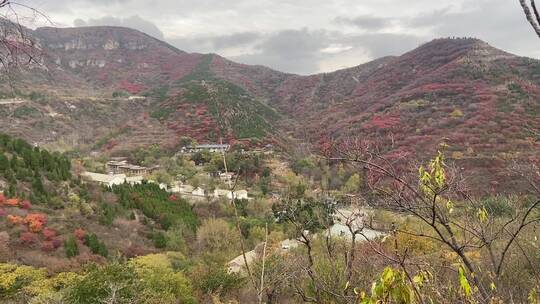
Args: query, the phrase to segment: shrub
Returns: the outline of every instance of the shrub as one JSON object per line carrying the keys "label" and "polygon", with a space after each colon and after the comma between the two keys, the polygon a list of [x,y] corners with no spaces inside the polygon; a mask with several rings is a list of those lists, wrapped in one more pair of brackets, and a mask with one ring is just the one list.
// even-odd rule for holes
{"label": "shrub", "polygon": [[116,204],[108,203],[101,203],[100,206],[101,207],[99,219],[100,224],[107,226],[111,226],[113,222],[120,212],[120,206]]}
{"label": "shrub", "polygon": [[41,250],[45,252],[53,252],[58,247],[55,247],[52,241],[44,241],[41,246]]}
{"label": "shrub", "polygon": [[165,248],[167,245],[167,240],[165,236],[162,232],[157,232],[153,234],[152,238],[154,242],[154,246],[157,248]]}
{"label": "shrub", "polygon": [[27,223],[28,227],[31,231],[36,233],[41,231],[47,223],[47,219],[46,215],[42,214],[30,214],[26,216],[25,221]]}
{"label": "shrub", "polygon": [[56,238],[55,238],[51,240],[51,242],[53,245],[55,249],[56,249],[60,247],[62,243],[61,240],[60,240]]}
{"label": "shrub", "polygon": [[81,228],[78,228],[74,230],[74,235],[78,240],[82,241],[84,240],[86,236],[86,232],[85,230]]}
{"label": "shrub", "polygon": [[195,231],[199,223],[197,216],[193,210],[192,206],[186,201],[182,199],[177,201],[173,205],[169,200],[170,194],[164,190],[160,189],[158,185],[151,183],[143,183],[143,184],[132,186],[128,184],[113,186],[112,191],[118,195],[120,204],[127,208],[136,208],[142,211],[145,216],[153,219],[160,224],[161,227],[166,230],[173,225],[177,225],[182,224],[194,231]]}
{"label": "shrub", "polygon": [[[39,269],[28,266],[5,263],[0,263],[0,294],[3,303],[28,303],[28,301],[23,301],[23,299],[30,286],[43,281],[47,278],[47,273],[46,269]],[[23,298],[19,298],[21,301],[13,299],[22,294]]]}
{"label": "shrub", "polygon": [[232,290],[240,288],[244,281],[238,274],[232,273],[228,273],[225,268],[214,265],[200,265],[192,270],[193,281],[199,289],[208,294],[213,294],[217,293],[222,295]]}
{"label": "shrub", "polygon": [[115,303],[138,303],[135,299],[138,289],[136,276],[132,268],[126,265],[117,263],[113,263],[103,266],[91,266],[85,275],[81,277],[71,286],[67,292],[66,297],[67,303],[89,304],[100,303],[106,303],[110,298],[111,287],[122,286],[122,288],[118,288],[115,298]]}
{"label": "shrub", "polygon": [[84,241],[85,245],[89,247],[92,253],[102,255],[100,256],[107,257],[108,255],[108,251],[104,243],[99,241],[97,235],[95,234],[88,234],[90,235],[86,235]]}
{"label": "shrub", "polygon": [[7,220],[13,225],[20,225],[25,223],[25,221],[22,217],[10,214],[10,215],[7,216]]}
{"label": "shrub", "polygon": [[143,248],[133,244],[131,244],[131,245],[122,249],[122,253],[125,257],[130,258],[143,255],[146,253],[144,249]]}
{"label": "shrub", "polygon": [[45,240],[50,241],[55,237],[57,236],[57,232],[54,230],[49,228],[45,228],[42,232],[45,239]]}
{"label": "shrub", "polygon": [[510,216],[513,214],[514,210],[509,199],[502,197],[488,197],[481,201],[482,206],[487,210],[489,214],[498,217]]}
{"label": "shrub", "polygon": [[76,239],[72,236],[71,236],[64,242],[64,246],[65,252],[67,257],[70,258],[77,256],[79,253],[79,251]]}
{"label": "shrub", "polygon": [[32,205],[30,201],[26,200],[24,200],[20,202],[19,205],[20,208],[27,210],[31,209]]}
{"label": "shrub", "polygon": [[19,199],[15,198],[13,198],[5,200],[4,204],[7,206],[15,207],[19,205]]}
{"label": "shrub", "polygon": [[36,244],[38,241],[38,237],[36,234],[29,232],[24,232],[20,234],[19,240],[22,245],[30,246]]}
{"label": "shrub", "polygon": [[123,97],[127,97],[129,96],[129,92],[127,92],[123,90],[117,90],[119,91],[115,91],[112,93],[112,97],[114,98]]}
{"label": "shrub", "polygon": [[182,272],[177,272],[173,270],[172,264],[169,255],[161,254],[150,254],[152,255],[143,256],[132,259],[129,263],[134,268],[135,272],[142,283],[140,287],[140,296],[146,299],[151,303],[196,303],[193,293],[191,283]]}

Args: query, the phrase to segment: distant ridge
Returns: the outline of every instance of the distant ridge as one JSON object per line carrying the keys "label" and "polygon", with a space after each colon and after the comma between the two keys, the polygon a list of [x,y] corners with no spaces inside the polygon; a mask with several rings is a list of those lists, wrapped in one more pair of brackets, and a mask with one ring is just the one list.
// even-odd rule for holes
{"label": "distant ridge", "polygon": [[[18,77],[16,93],[28,97],[28,103],[1,108],[6,118],[0,124],[3,130],[34,142],[90,148],[112,153],[141,148],[153,143],[173,150],[184,137],[191,137],[201,142],[212,142],[220,138],[250,146],[275,143],[290,151],[295,148],[290,140],[310,143],[316,152],[321,141],[355,137],[382,142],[384,153],[422,159],[434,153],[442,140],[450,144],[452,157],[461,162],[464,168],[478,171],[495,180],[503,180],[503,167],[512,157],[525,158],[532,156],[539,149],[538,140],[526,131],[525,126],[540,127],[540,61],[513,55],[474,38],[442,38],[428,42],[400,56],[386,57],[353,67],[332,72],[306,76],[284,73],[265,67],[235,63],[218,55],[187,53],[138,31],[117,27],[41,28],[32,32],[46,52],[45,69],[34,69],[21,73]],[[126,102],[129,95],[146,96],[138,102]],[[1,94],[8,97],[12,93],[4,82]],[[30,100],[32,92],[44,99]]]}

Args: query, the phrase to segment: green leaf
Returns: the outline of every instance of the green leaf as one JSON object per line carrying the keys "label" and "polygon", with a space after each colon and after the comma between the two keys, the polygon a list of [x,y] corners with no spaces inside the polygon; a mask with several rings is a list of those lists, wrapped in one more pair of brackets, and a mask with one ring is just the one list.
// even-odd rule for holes
{"label": "green leaf", "polygon": [[458,270],[458,276],[460,285],[465,294],[465,295],[467,298],[471,296],[471,287],[467,278],[465,275],[465,271],[463,267],[461,265]]}
{"label": "green leaf", "polygon": [[487,222],[489,214],[485,208],[486,207],[481,207],[483,208],[478,209],[477,214],[478,220],[479,218],[480,223],[484,223]]}
{"label": "green leaf", "polygon": [[529,292],[528,296],[528,300],[529,304],[539,304],[538,297],[538,293],[536,288],[534,288]]}

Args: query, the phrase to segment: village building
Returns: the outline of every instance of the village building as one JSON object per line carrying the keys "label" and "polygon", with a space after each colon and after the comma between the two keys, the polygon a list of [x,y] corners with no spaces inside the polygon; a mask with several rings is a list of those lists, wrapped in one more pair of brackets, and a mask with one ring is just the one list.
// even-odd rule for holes
{"label": "village building", "polygon": [[109,187],[122,184],[127,183],[131,185],[142,184],[144,177],[140,175],[134,176],[128,176],[125,174],[106,174],[91,172],[84,172],[80,175],[85,181],[93,182]]}
{"label": "village building", "polygon": [[245,258],[244,260],[244,255],[240,255],[232,260],[227,264],[229,273],[241,273],[246,270],[245,269],[246,259],[249,266],[257,257],[257,253],[253,249],[252,251],[246,252],[245,254]]}
{"label": "village building", "polygon": [[125,178],[125,182],[131,185],[142,184],[142,182],[144,179],[144,177],[139,175],[140,176],[129,176]]}
{"label": "village building", "polygon": [[224,153],[230,150],[230,145],[226,144],[201,144],[203,145],[198,145],[186,146],[181,148],[180,153],[184,154],[189,153],[195,153],[200,152],[207,151],[211,153]]}
{"label": "village building", "polygon": [[[234,194],[234,198],[237,199],[249,199],[247,190],[238,190],[233,192]],[[233,196],[229,197],[232,198],[232,197]]]}
{"label": "village building", "polygon": [[219,177],[221,181],[228,183],[234,180],[235,174],[231,172],[222,172],[224,173],[219,173]]}
{"label": "village building", "polygon": [[204,196],[202,197],[206,196],[206,194],[205,190],[199,187],[198,187],[194,190],[193,190],[191,194],[195,196]]}
{"label": "village building", "polygon": [[135,101],[140,100],[142,101],[146,99],[146,97],[145,96],[131,95],[133,96],[129,96],[128,99],[130,101]]}
{"label": "village building", "polygon": [[183,182],[179,181],[175,181],[177,182],[173,182],[172,186],[169,188],[169,192],[174,193],[180,193],[181,187],[184,185]]}
{"label": "village building", "polygon": [[227,197],[230,192],[229,190],[219,189],[215,189],[214,192],[214,197],[217,198],[223,197]]}
{"label": "village building", "polygon": [[[322,234],[327,236],[339,238],[352,239],[353,234],[351,232],[348,226],[340,223],[336,223],[323,232]],[[367,228],[355,227],[353,224],[353,228],[362,232],[356,235],[356,239],[361,242],[363,241],[372,240],[386,236],[385,233]]]}
{"label": "village building", "polygon": [[130,164],[127,160],[111,160],[106,163],[106,169],[107,173],[113,174],[117,174],[136,175],[146,175],[150,173],[151,169],[143,166],[134,165]]}
{"label": "village building", "polygon": [[124,174],[105,174],[90,172],[85,172],[80,175],[87,181],[93,182],[109,187],[122,184],[127,181],[126,180],[126,175]]}
{"label": "village building", "polygon": [[195,189],[194,187],[190,185],[185,184],[177,185],[179,184],[175,185],[170,189],[170,192],[176,193],[180,193],[191,194]]}
{"label": "village building", "polygon": [[[253,250],[245,253],[245,260],[244,255],[240,255],[235,258],[227,263],[229,273],[243,273],[245,270],[246,260],[249,266],[257,259],[258,255],[256,251],[257,250]],[[301,243],[297,240],[291,239],[287,239],[280,242],[279,249],[279,253],[286,254],[288,251],[298,247]],[[263,246],[263,243],[262,243],[257,246]]]}
{"label": "village building", "polygon": [[214,196],[215,198],[219,198],[224,197],[228,199],[232,199],[234,194],[234,199],[250,199],[248,196],[248,192],[245,190],[237,190],[233,191],[221,189],[215,189],[214,192]]}
{"label": "village building", "polygon": [[273,154],[273,151],[274,149],[272,144],[268,144],[261,148],[258,148],[254,149],[251,151],[245,151],[243,154],[251,153],[256,154],[261,154],[268,155]]}

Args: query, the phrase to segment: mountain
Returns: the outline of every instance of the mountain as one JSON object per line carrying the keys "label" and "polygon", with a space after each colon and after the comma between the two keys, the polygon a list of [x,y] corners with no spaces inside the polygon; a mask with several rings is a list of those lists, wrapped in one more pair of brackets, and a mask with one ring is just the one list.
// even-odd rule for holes
{"label": "mountain", "polygon": [[444,142],[450,145],[448,154],[463,168],[474,170],[477,174],[498,182],[508,178],[504,168],[510,161],[537,157],[540,146],[538,133],[530,131],[540,129],[540,62],[506,53],[476,39],[437,39],[399,57],[386,58],[351,69],[296,80],[295,89],[290,88],[280,89],[281,97],[274,100],[276,108],[303,119],[303,133],[311,143],[327,138],[341,138],[353,136],[383,143],[383,150],[389,156],[407,155],[414,159],[423,159],[436,152],[439,143]]}
{"label": "mountain", "polygon": [[497,175],[509,160],[534,157],[540,147],[537,138],[530,129],[540,128],[540,62],[501,51],[480,40],[470,38],[436,39],[400,56],[381,58],[358,66],[329,73],[305,76],[282,73],[265,67],[239,64],[214,54],[189,54],[135,30],[117,27],[85,27],[81,28],[41,28],[31,32],[45,53],[44,65],[15,75],[15,90],[11,90],[5,82],[0,84],[2,96],[23,98],[17,102],[1,101],[0,111],[6,118],[0,124],[3,130],[31,141],[58,149],[75,147],[92,150],[99,149],[117,154],[154,144],[174,150],[185,136],[204,142],[213,142],[222,139],[231,142],[240,141],[247,145],[259,145],[269,142],[283,145],[284,149],[293,149],[292,143],[297,141],[311,143],[315,150],[320,142],[353,136],[379,142],[386,156],[406,155],[420,159],[431,155],[442,141],[450,145],[450,156],[466,168],[478,169],[483,175]]}

